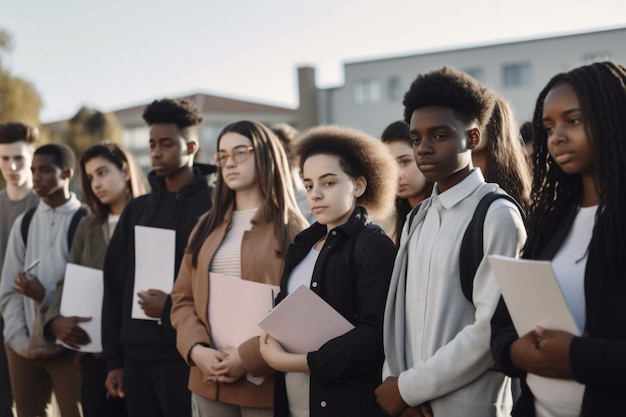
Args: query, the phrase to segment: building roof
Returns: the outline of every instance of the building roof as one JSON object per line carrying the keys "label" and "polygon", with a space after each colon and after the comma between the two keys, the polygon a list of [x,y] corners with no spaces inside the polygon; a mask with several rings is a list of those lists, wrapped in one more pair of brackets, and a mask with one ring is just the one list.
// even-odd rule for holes
{"label": "building roof", "polygon": [[[289,113],[297,111],[291,108],[263,104],[201,93],[183,96],[177,98],[187,98],[194,102],[196,106],[200,109],[202,113],[220,112],[237,113]],[[112,111],[119,117],[122,117],[142,113],[144,109],[149,103],[145,103],[140,105],[120,109]]]}
{"label": "building roof", "polygon": [[408,59],[416,57],[452,53],[450,52],[469,51],[504,46],[528,43],[547,41],[563,38],[567,38],[612,32],[626,31],[626,27],[621,26],[607,29],[601,29],[593,31],[584,31],[545,37],[536,37],[525,39],[483,44],[445,48],[440,48],[432,50],[427,50],[413,53],[368,59],[360,59],[352,61],[344,62],[344,66],[358,65],[363,64],[387,61],[403,59]]}

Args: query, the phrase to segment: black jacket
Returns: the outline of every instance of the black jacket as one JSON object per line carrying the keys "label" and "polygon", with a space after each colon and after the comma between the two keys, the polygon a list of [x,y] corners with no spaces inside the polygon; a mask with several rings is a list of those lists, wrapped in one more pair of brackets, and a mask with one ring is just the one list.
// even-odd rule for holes
{"label": "black jacket", "polygon": [[[381,371],[384,357],[382,341],[382,325],[387,292],[396,252],[394,244],[380,227],[370,222],[364,209],[357,206],[348,222],[330,231],[315,265],[310,288],[339,312],[355,326],[353,330],[324,344],[318,351],[308,353],[307,359],[310,370],[310,417],[327,416],[384,416],[376,402],[374,390],[381,382]],[[326,233],[326,226],[315,223],[297,236],[294,243],[289,247],[278,302],[287,295],[287,281],[293,269],[303,260],[310,250]],[[275,416],[289,416],[284,374],[277,371],[275,390]]]}
{"label": "black jacket", "polygon": [[148,175],[151,186],[151,193],[137,198],[129,202],[122,213],[108,247],[103,269],[104,277],[104,293],[102,317],[102,332],[103,354],[108,364],[109,370],[123,368],[124,357],[139,360],[159,360],[180,358],[171,336],[173,332],[170,323],[171,298],[168,296],[162,316],[162,324],[151,320],[137,320],[131,318],[135,265],[135,249],[134,226],[139,225],[176,230],[176,235],[174,280],[177,274],[189,236],[199,217],[211,208],[212,189],[208,183],[208,175],[216,170],[211,165],[194,164],[194,180],[175,193],[166,192],[163,178],[157,177],[153,171]]}
{"label": "black jacket", "polygon": [[[570,350],[570,363],[575,379],[586,386],[583,398],[581,415],[586,416],[622,415],[626,407],[626,340],[626,272],[622,271],[619,276],[611,276],[600,254],[590,247],[584,278],[586,309],[586,324],[583,336],[573,338]],[[524,382],[526,373],[512,364],[509,352],[511,344],[518,338],[505,304],[501,299],[492,321],[491,349],[497,363],[508,376],[522,377],[522,395],[514,406],[512,416],[535,417],[534,398],[529,388]],[[539,258],[543,260],[549,260],[553,258],[567,236],[576,215],[576,210],[572,209],[568,215],[563,217],[557,231],[543,249]]]}

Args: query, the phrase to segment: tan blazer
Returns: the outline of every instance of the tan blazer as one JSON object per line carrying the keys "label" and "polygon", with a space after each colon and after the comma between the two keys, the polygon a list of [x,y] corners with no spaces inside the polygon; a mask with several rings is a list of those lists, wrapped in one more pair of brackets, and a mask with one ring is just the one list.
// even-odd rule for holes
{"label": "tan blazer", "polygon": [[[193,392],[207,398],[238,405],[250,407],[273,407],[273,371],[260,356],[258,338],[252,338],[239,346],[239,354],[248,372],[254,376],[267,376],[266,380],[258,386],[243,378],[232,384],[224,383],[205,384],[202,380],[202,374],[198,368],[189,363],[189,355],[192,347],[198,343],[210,344],[210,326],[207,315],[209,296],[209,280],[208,273],[211,261],[222,241],[228,228],[232,213],[232,206],[227,213],[224,223],[213,231],[205,241],[199,252],[197,268],[192,267],[192,254],[185,253],[180,269],[171,294],[172,301],[171,322],[177,333],[177,347],[181,355],[191,366],[189,389]],[[279,285],[284,265],[284,258],[277,256],[278,241],[275,237],[273,224],[264,221],[259,210],[252,219],[253,227],[243,235],[241,250],[241,270],[243,279],[275,285]],[[287,224],[289,240],[291,243],[295,236],[307,226],[302,218],[294,218]]]}

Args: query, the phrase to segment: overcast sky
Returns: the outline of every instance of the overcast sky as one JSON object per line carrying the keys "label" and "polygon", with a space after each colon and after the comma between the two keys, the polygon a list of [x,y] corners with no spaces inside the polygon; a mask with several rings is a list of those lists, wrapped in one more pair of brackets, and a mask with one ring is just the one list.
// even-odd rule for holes
{"label": "overcast sky", "polygon": [[626,26],[626,0],[597,0],[582,2],[558,0],[523,0],[517,3],[499,0],[404,0],[317,0],[313,1],[279,0],[236,1],[194,0],[163,1],[155,0],[0,0],[0,27],[12,33],[15,45],[14,52],[3,60],[14,73],[34,83],[44,102],[41,118],[45,122],[71,117],[83,104],[105,111],[142,103],[155,98],[201,92],[293,107],[297,106],[296,67],[310,64],[317,68],[317,83],[321,88],[343,84],[343,63],[429,51],[536,38]]}

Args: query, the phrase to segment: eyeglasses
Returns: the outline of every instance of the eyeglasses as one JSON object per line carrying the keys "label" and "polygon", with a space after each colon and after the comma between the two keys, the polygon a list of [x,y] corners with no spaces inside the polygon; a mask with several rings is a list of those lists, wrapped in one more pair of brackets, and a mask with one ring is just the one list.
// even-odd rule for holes
{"label": "eyeglasses", "polygon": [[221,167],[225,166],[229,157],[235,162],[239,163],[243,162],[249,158],[252,154],[254,147],[242,145],[233,148],[230,152],[224,151],[220,151],[212,155],[212,160],[215,162],[216,166]]}

